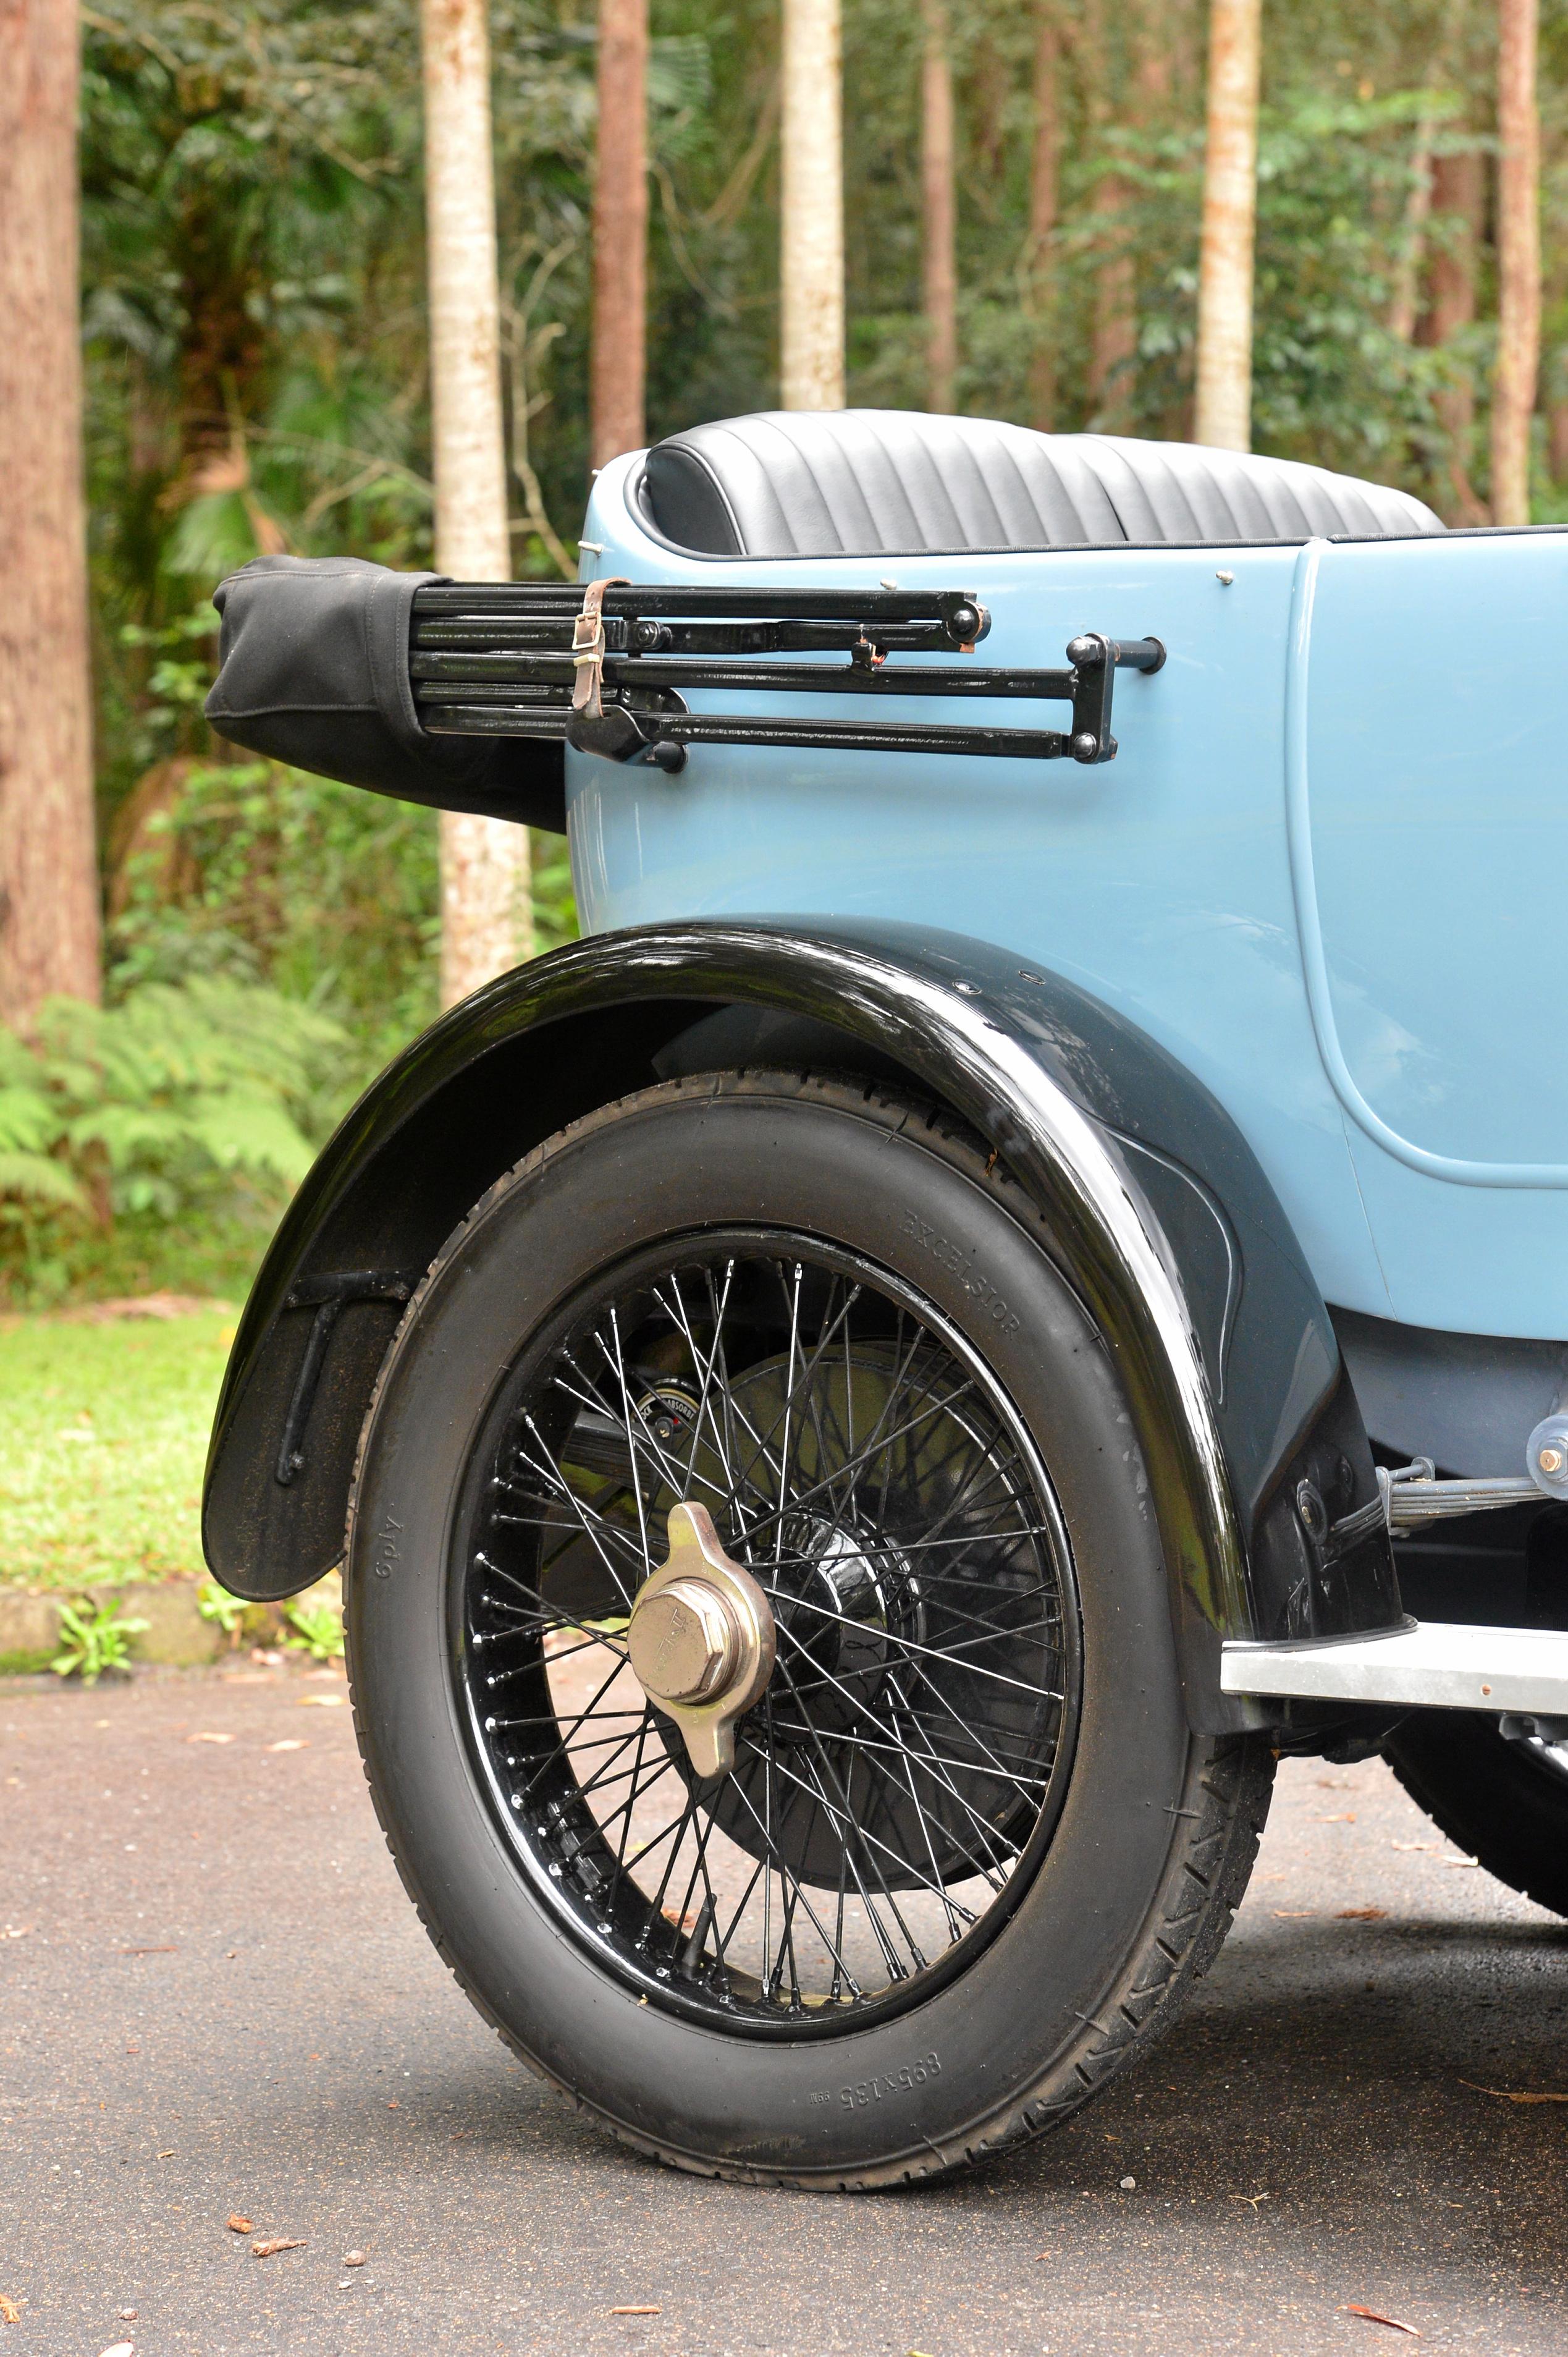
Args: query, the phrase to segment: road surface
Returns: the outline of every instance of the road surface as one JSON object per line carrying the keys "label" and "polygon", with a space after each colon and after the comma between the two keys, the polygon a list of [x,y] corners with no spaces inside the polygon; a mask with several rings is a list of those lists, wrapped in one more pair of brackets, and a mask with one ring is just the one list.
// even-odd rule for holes
{"label": "road surface", "polygon": [[[91,2357],[128,2341],[139,2357],[1187,2357],[1398,2352],[1408,2337],[1348,2312],[1357,2304],[1416,2327],[1428,2348],[1537,2357],[1568,2351],[1568,2103],[1512,2103],[1506,2094],[1568,2094],[1568,1927],[1461,1862],[1379,1765],[1288,1764],[1256,1877],[1230,1941],[1177,2029],[1138,2072],[1050,2139],[958,2184],[898,2195],[839,2200],[725,2187],[673,2174],[618,2147],[511,2061],[449,1981],[401,1891],[365,1795],[340,1680],[248,1665],[80,1692],[17,1682],[0,1689],[0,2295],[21,2317],[0,2327],[0,2357]],[[253,2238],[299,2244],[258,2260]]]}

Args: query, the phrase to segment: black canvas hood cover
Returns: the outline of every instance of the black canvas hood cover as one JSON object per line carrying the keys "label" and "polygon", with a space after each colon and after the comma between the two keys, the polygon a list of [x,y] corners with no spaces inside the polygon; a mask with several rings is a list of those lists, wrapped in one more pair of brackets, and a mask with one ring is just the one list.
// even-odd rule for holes
{"label": "black canvas hood cover", "polygon": [[415,589],[446,577],[429,573],[399,573],[361,559],[269,555],[255,559],[220,583],[212,599],[221,617],[219,673],[204,707],[215,732],[238,747],[294,767],[399,799],[560,832],[564,830],[564,747],[540,739],[480,739],[431,735],[418,722],[409,680],[410,628]]}

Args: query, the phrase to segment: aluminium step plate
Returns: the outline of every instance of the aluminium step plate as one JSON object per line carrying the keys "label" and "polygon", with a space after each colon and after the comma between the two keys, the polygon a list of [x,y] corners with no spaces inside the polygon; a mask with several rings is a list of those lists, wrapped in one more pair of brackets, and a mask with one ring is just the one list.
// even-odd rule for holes
{"label": "aluminium step plate", "polygon": [[1224,1692],[1239,1695],[1405,1705],[1411,1706],[1561,1715],[1568,1712],[1568,1632],[1428,1621],[1388,1635],[1278,1645],[1230,1641],[1222,1647],[1221,1684]]}

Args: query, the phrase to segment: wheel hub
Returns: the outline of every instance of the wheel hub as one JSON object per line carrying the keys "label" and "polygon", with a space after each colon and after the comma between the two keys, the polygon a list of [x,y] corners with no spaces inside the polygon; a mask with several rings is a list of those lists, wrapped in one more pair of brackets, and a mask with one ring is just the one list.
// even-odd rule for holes
{"label": "wheel hub", "polygon": [[668,1519],[669,1555],[643,1585],[635,1599],[627,1632],[629,1664],[648,1697],[674,1720],[699,1778],[726,1774],[735,1762],[735,1722],[761,1696],[774,1667],[777,1640],[771,1608],[755,1578],[725,1554],[706,1508],[685,1501],[671,1508]]}

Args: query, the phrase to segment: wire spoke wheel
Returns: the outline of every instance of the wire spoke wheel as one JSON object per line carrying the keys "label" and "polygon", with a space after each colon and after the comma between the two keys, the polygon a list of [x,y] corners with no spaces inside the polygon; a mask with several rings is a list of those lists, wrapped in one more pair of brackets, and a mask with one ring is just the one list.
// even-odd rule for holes
{"label": "wire spoke wheel", "polygon": [[1178,1678],[1168,1566],[1116,1357],[993,1151],[928,1103],[835,1073],[751,1069],[663,1079],[560,1130],[476,1202],[432,1265],[386,1357],[360,1446],[346,1582],[348,1658],[369,1784],[398,1866],[446,1964],[520,2058],[633,2147],[682,2167],[744,2180],[849,2190],[927,2179],[1040,2132],[1090,2098],[1156,2037],[1220,1941],[1254,1855],[1273,1764],[1268,1738],[1197,1734]]}
{"label": "wire spoke wheel", "polygon": [[[471,1454],[455,1527],[448,1642],[472,1755],[529,1885],[602,1964],[659,2004],[746,2037],[831,2036],[917,2003],[963,1970],[1015,1910],[1049,1846],[1072,1756],[1079,1702],[1079,1605],[1062,1517],[1047,1471],[1021,1419],[977,1352],[933,1305],[885,1268],[803,1233],[737,1229],[655,1246],[599,1276],[536,1336],[500,1389]],[[728,1559],[761,1588],[777,1648],[763,1692],[736,1720],[729,1771],[703,1773],[674,1706],[663,1706],[633,1671],[627,1634],[640,1590],[671,1557],[674,1509],[703,1510]]]}

